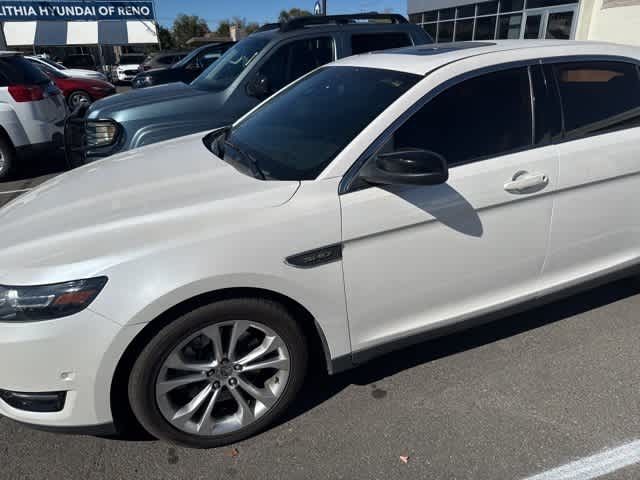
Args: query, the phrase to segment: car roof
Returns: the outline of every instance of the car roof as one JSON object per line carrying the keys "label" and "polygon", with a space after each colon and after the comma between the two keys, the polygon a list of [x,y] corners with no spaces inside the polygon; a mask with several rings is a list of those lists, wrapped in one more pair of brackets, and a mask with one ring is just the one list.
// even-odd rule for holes
{"label": "car roof", "polygon": [[514,60],[524,57],[538,58],[580,55],[601,55],[630,57],[636,59],[640,59],[640,48],[610,43],[561,40],[498,40],[496,41],[481,41],[438,44],[428,44],[404,48],[373,52],[352,56],[336,61],[331,65],[342,66],[352,66],[396,70],[420,75],[424,75],[444,65],[468,58],[484,55],[489,55],[512,51],[514,55]]}

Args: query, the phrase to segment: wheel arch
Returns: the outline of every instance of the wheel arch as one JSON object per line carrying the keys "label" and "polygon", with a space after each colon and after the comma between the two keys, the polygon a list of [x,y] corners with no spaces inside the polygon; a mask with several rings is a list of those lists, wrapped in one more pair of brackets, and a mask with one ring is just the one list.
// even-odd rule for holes
{"label": "wheel arch", "polygon": [[330,374],[349,368],[342,366],[337,368],[331,356],[328,344],[322,329],[310,311],[299,302],[283,294],[271,290],[252,287],[242,287],[240,288],[227,288],[203,293],[185,300],[173,306],[150,321],[136,336],[129,344],[118,362],[111,382],[110,395],[110,402],[112,415],[117,428],[121,431],[126,431],[128,425],[139,425],[130,407],[127,394],[128,381],[130,372],[134,362],[145,345],[164,327],[182,315],[202,306],[218,301],[235,298],[250,297],[271,300],[283,305],[295,318],[309,342],[310,353],[309,357],[311,362],[315,362],[315,367]]}

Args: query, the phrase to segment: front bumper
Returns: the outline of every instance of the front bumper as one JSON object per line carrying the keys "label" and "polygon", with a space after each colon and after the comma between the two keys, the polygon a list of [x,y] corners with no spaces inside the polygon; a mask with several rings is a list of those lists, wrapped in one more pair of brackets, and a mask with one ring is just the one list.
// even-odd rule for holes
{"label": "front bumper", "polygon": [[88,309],[75,315],[54,320],[28,323],[0,323],[0,375],[0,389],[15,392],[65,392],[64,404],[59,411],[47,412],[29,411],[13,407],[0,398],[0,414],[16,421],[39,426],[67,429],[79,427],[98,426],[113,423],[110,400],[111,385],[116,366],[126,348],[141,329],[142,325],[124,327]]}

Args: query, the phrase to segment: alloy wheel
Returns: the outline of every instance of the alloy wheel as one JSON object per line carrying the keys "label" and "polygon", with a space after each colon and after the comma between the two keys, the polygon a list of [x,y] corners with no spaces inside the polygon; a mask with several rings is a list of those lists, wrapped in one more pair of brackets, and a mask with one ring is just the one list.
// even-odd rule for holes
{"label": "alloy wheel", "polygon": [[156,402],[162,415],[174,428],[187,433],[203,436],[212,436],[228,434],[248,426],[272,409],[284,391],[289,377],[290,366],[290,355],[284,342],[272,329],[256,321],[236,320],[209,325],[190,335],[171,350],[160,368],[155,385]]}

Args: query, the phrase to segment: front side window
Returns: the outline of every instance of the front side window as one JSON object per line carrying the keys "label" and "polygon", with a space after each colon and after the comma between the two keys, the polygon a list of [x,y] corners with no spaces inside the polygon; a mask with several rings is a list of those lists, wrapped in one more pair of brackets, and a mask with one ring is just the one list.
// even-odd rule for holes
{"label": "front side window", "polygon": [[222,149],[209,145],[213,152],[243,172],[258,172],[259,178],[281,180],[312,180],[376,117],[423,77],[413,74],[389,70],[353,67],[328,67],[319,70],[272,98],[234,127],[227,135]]}
{"label": "front side window", "polygon": [[[221,56],[219,60],[214,63],[199,76],[191,85],[198,89],[210,91],[221,91],[229,87],[252,62],[269,42],[270,38],[258,37],[248,37],[235,45]],[[190,57],[185,57],[182,61],[175,65],[175,67],[188,63]]]}
{"label": "front side window", "polygon": [[569,138],[577,138],[640,125],[640,80],[637,66],[631,64],[614,62],[563,63],[553,67],[559,90],[563,110],[565,135]]}
{"label": "front side window", "polygon": [[385,151],[398,151],[410,149],[418,149],[434,151],[447,159],[449,167],[487,157],[501,155],[528,147],[532,145],[532,119],[528,70],[524,67],[491,73],[464,81],[439,94],[416,113],[394,133],[391,143],[385,146]]}
{"label": "front side window", "polygon": [[408,34],[399,32],[386,32],[388,33],[360,34],[352,35],[351,39],[352,45],[352,55],[360,54],[375,51],[412,46],[412,41]]}
{"label": "front side window", "polygon": [[274,54],[260,67],[259,75],[266,78],[271,92],[275,92],[309,72],[320,66],[327,64],[335,59],[334,41],[332,37],[315,38],[298,40],[286,44],[278,48]]}

